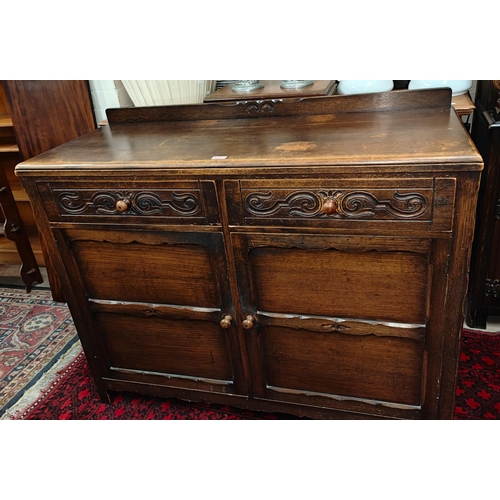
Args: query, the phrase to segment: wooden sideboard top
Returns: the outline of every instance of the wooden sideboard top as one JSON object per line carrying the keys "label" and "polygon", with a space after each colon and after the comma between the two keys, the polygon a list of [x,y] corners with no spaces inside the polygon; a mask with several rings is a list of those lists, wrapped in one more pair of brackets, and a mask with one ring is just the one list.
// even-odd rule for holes
{"label": "wooden sideboard top", "polygon": [[19,165],[17,171],[27,175],[63,169],[68,172],[85,170],[89,175],[97,175],[104,170],[121,172],[127,169],[154,169],[199,171],[209,169],[213,175],[221,175],[229,169],[266,168],[266,172],[275,168],[277,173],[285,166],[288,173],[303,173],[305,168],[314,166],[333,167],[339,172],[346,168],[371,166],[376,172],[415,171],[431,169],[453,170],[459,162],[467,170],[482,170],[482,160],[473,143],[451,106],[451,91],[446,89],[381,93],[377,95],[316,97],[289,102],[273,101],[263,108],[236,105],[208,104],[108,110],[109,126],[89,133]]}

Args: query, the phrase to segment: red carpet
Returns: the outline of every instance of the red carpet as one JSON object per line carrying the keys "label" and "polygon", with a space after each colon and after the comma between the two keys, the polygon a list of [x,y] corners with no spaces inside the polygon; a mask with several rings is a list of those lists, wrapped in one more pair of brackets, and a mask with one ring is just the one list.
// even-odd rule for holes
{"label": "red carpet", "polygon": [[[155,420],[168,419],[217,420],[236,419],[240,420],[257,419],[296,419],[291,415],[269,414],[236,409],[226,406],[184,402],[130,394],[118,394],[110,405],[101,404],[89,372],[85,358],[82,354],[67,368],[46,394],[16,417],[17,419],[38,420],[76,419],[81,420]],[[464,330],[458,380],[455,419],[500,419],[500,336]]]}
{"label": "red carpet", "polygon": [[292,415],[269,414],[237,409],[221,405],[210,405],[202,403],[187,403],[172,399],[165,399],[126,393],[121,393],[116,395],[110,406],[101,403],[91,376],[85,357],[82,352],[64,372],[61,378],[52,386],[48,392],[16,418],[26,420],[159,420],[204,420],[295,419]]}
{"label": "red carpet", "polygon": [[495,335],[464,330],[463,334],[456,394],[455,419],[500,419],[500,334]]}

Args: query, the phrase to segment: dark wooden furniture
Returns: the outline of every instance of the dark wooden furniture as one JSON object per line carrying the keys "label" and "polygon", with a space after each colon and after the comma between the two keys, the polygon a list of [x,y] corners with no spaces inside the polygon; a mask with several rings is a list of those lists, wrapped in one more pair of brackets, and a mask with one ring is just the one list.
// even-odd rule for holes
{"label": "dark wooden furniture", "polygon": [[204,103],[219,103],[237,100],[256,100],[278,98],[293,98],[331,95],[335,92],[337,85],[336,80],[320,80],[314,81],[311,85],[301,88],[282,88],[280,85],[283,80],[262,80],[263,87],[249,92],[238,92],[233,90],[233,85],[229,84],[213,92],[204,98]]}
{"label": "dark wooden furniture", "polygon": [[472,124],[471,135],[484,161],[484,171],[481,181],[477,211],[476,226],[473,247],[468,298],[468,311],[466,321],[469,327],[486,329],[488,315],[500,315],[500,100],[500,82],[481,80],[477,82],[475,103],[476,107]]}
{"label": "dark wooden furniture", "polygon": [[14,177],[14,168],[21,160],[14,130],[9,106],[2,83],[0,81],[0,221],[1,225],[0,232],[0,276],[13,277],[20,277],[29,293],[35,284],[44,283],[37,260],[30,241],[30,236],[23,217],[16,202],[16,194],[11,185],[11,177]]}
{"label": "dark wooden furniture", "polygon": [[[22,226],[29,235],[38,265],[45,265],[54,300],[64,301],[58,277],[54,271],[47,253],[43,240],[40,240],[29,201],[18,179],[14,174],[14,168],[16,164],[82,135],[96,128],[88,81],[82,80],[6,80],[2,82],[6,103],[9,109],[9,117],[15,138],[16,149],[7,159],[4,155],[3,166],[22,221]],[[22,269],[33,268],[31,261],[29,266],[23,265]],[[20,254],[22,263],[27,259]]]}
{"label": "dark wooden furniture", "polygon": [[107,400],[109,391],[125,390],[325,418],[452,418],[456,375],[472,230],[482,161],[452,107],[450,89],[326,97],[230,106],[210,104],[108,110],[109,125],[21,164],[16,169],[32,201],[40,228],[46,240],[102,399]]}
{"label": "dark wooden furniture", "polygon": [[0,232],[0,277],[15,278],[20,277],[29,293],[34,285],[42,283],[43,279],[30,240],[28,230],[19,209],[11,183],[15,165],[21,161],[18,145],[16,141],[11,114],[3,86],[0,81],[0,221],[1,225]]}

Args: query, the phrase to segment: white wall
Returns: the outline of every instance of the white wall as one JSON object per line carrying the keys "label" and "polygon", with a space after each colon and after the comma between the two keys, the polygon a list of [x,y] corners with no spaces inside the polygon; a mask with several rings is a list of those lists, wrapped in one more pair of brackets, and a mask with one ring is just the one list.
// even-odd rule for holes
{"label": "white wall", "polygon": [[127,107],[134,106],[132,102],[121,81],[122,80],[90,80],[89,82],[96,119],[98,123],[106,120],[105,109],[110,108]]}

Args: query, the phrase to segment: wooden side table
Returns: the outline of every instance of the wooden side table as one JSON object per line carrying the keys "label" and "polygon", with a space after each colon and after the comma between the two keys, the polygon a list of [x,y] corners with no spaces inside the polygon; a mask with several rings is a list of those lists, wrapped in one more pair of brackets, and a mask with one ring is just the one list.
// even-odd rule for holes
{"label": "wooden side table", "polygon": [[281,88],[282,80],[263,80],[260,82],[264,85],[262,88],[247,92],[243,91],[238,92],[233,90],[233,85],[229,84],[217,90],[206,96],[204,103],[214,103],[238,100],[254,100],[274,98],[289,98],[319,96],[325,96],[334,94],[337,86],[337,80],[320,80],[314,81],[311,85],[301,88]]}
{"label": "wooden side table", "polygon": [[461,95],[452,97],[452,105],[457,113],[459,117],[465,116],[469,116],[474,112],[475,106],[471,99],[470,95],[467,93]]}

